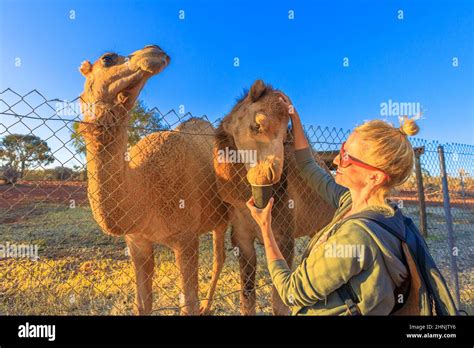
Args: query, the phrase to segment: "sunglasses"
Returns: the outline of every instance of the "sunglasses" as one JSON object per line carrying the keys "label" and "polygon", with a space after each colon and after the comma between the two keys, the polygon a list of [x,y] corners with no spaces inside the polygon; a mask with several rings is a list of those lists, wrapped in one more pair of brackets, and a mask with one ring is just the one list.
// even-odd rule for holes
{"label": "sunglasses", "polygon": [[376,167],[370,165],[351,156],[346,152],[344,148],[345,142],[343,142],[340,151],[339,155],[340,157],[339,166],[343,168],[345,168],[352,164],[369,170],[374,170],[382,172],[386,177],[388,181],[389,178],[390,180],[390,176],[382,170]]}

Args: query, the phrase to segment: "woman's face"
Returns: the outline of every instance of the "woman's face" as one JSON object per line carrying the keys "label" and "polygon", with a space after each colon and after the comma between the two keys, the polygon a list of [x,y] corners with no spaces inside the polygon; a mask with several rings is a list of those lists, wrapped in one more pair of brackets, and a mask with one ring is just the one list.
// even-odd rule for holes
{"label": "woman's face", "polygon": [[[360,191],[368,185],[373,185],[379,181],[374,181],[377,176],[384,175],[379,172],[368,169],[352,164],[349,165],[345,168],[340,167],[340,155],[337,155],[333,161],[334,164],[338,167],[336,172],[335,181],[340,185],[356,191]],[[352,132],[348,138],[344,146],[345,151],[351,156],[366,163],[371,163],[367,159],[366,153],[367,151],[368,145],[357,132]]]}

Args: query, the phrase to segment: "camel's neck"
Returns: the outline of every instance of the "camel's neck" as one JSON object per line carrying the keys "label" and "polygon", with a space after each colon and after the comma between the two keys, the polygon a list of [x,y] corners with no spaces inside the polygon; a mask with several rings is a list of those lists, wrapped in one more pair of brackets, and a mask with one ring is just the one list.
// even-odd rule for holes
{"label": "camel's neck", "polygon": [[222,124],[217,129],[215,134],[214,157],[214,168],[218,183],[219,193],[222,199],[228,203],[235,205],[238,205],[247,200],[250,193],[249,185],[246,179],[247,172],[245,166],[241,163],[236,163],[229,161],[223,161],[219,160],[219,151],[227,149],[232,150],[236,150],[237,148],[234,140],[231,134],[227,133]]}
{"label": "camel's neck", "polygon": [[111,180],[115,182],[116,186],[125,189],[127,184],[125,179],[128,169],[128,164],[126,160],[127,150],[127,136],[126,129],[119,129],[119,127],[110,128],[98,130],[92,135],[85,136],[86,141],[87,161],[88,177],[90,186],[91,181],[98,183],[98,190],[102,190],[107,187],[106,183]]}
{"label": "camel's neck", "polygon": [[135,189],[132,188],[133,174],[130,169],[127,148],[128,137],[126,124],[119,124],[109,121],[125,119],[124,115],[115,115],[113,110],[108,110],[106,115],[100,115],[97,119],[101,126],[95,125],[87,125],[83,127],[87,153],[88,187],[89,199],[95,219],[108,234],[121,235],[131,232],[140,218],[138,212],[142,209],[132,193],[137,192],[136,186],[140,183],[133,183]]}
{"label": "camel's neck", "polygon": [[[214,162],[215,170],[230,173],[239,173],[240,177],[240,180],[245,181],[245,175],[247,171],[245,168],[244,164],[237,161],[225,161],[219,160],[219,153],[238,150],[234,139],[232,135],[227,132],[224,128],[223,123],[221,123],[216,130],[215,134],[214,153]],[[231,179],[227,175],[226,174],[227,179]],[[233,178],[234,181],[238,178]]]}
{"label": "camel's neck", "polygon": [[215,145],[216,149],[222,150],[226,148],[234,150],[237,150],[237,146],[233,137],[232,134],[228,133],[224,128],[224,123],[225,119],[224,119],[217,128],[215,132]]}

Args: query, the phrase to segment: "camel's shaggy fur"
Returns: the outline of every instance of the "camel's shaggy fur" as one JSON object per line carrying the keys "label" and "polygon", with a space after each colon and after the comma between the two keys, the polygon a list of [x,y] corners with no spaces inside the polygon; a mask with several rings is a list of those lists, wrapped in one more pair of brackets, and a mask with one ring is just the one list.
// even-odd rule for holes
{"label": "camel's shaggy fur", "polygon": [[[222,121],[216,132],[214,151],[214,167],[217,175],[219,192],[224,201],[231,204],[232,241],[234,245],[238,247],[242,289],[241,294],[241,313],[247,315],[255,315],[255,294],[256,255],[254,244],[255,239],[262,241],[261,234],[257,225],[253,220],[245,204],[252,194],[247,177],[247,167],[241,163],[223,163],[217,160],[218,151],[226,148],[238,150],[236,143],[235,134],[242,137],[251,137],[244,130],[254,123],[255,114],[250,104],[259,104],[253,107],[268,116],[268,121],[274,127],[281,127],[286,136],[281,138],[281,133],[269,133],[274,135],[273,140],[279,140],[283,146],[284,158],[281,179],[274,186],[275,203],[272,212],[272,228],[279,247],[291,268],[294,251],[294,238],[307,235],[311,236],[329,222],[334,213],[334,209],[322,199],[316,192],[312,191],[299,175],[295,159],[291,133],[288,129],[288,120],[282,115],[283,111],[276,106],[279,92],[266,85],[260,96],[268,98],[261,102],[260,98],[251,97],[252,88],[248,97],[244,96],[226,117]],[[288,310],[274,288],[272,298],[273,310],[275,314],[287,314]],[[240,139],[241,143],[249,144],[250,139]],[[273,155],[271,150],[266,153],[270,156],[279,155],[277,150]],[[329,172],[326,166],[315,157],[319,164]],[[232,123],[237,128],[232,128]]]}

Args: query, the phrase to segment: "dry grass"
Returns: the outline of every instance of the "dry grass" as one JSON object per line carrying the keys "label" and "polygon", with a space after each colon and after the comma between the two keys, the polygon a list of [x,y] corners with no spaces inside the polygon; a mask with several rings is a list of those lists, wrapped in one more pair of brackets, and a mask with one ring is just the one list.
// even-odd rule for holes
{"label": "dry grass", "polygon": [[[126,253],[126,246],[122,239],[105,236],[93,221],[89,207],[78,207],[71,209],[63,205],[47,204],[22,205],[11,211],[3,210],[1,216],[11,222],[3,224],[0,230],[0,241],[19,244],[39,244],[39,260],[16,258],[0,260],[0,314],[15,315],[21,314],[36,315],[58,314],[81,315],[91,314],[100,315],[124,315],[133,313],[134,281],[133,269]],[[175,265],[173,253],[165,247],[157,246],[155,256],[156,268],[153,287],[154,291],[154,314],[178,314],[180,289],[178,285],[178,271]],[[227,257],[225,266],[220,278],[213,308],[216,315],[229,314],[239,314],[239,272],[237,258],[233,255],[230,241],[226,240]],[[212,238],[211,233],[201,236],[199,277],[200,281],[200,299],[205,298],[210,280],[212,265]],[[263,314],[271,314],[269,277],[263,262],[263,249],[257,245],[260,261],[257,279],[258,311]]]}
{"label": "dry grass", "polygon": [[[39,246],[39,261],[18,258],[0,260],[0,314],[11,315],[125,315],[133,313],[134,286],[134,274],[122,239],[107,236],[102,233],[92,218],[90,208],[86,205],[70,208],[68,203],[31,201],[17,204],[14,209],[0,208],[0,243],[35,244]],[[155,256],[157,266],[154,279],[154,315],[175,315],[179,313],[179,298],[178,273],[174,260],[174,254],[165,247],[157,246]],[[226,239],[227,259],[218,284],[213,309],[215,315],[239,315],[239,271],[237,258],[231,251],[230,241]],[[473,303],[473,283],[474,265],[469,252],[472,248],[472,230],[474,223],[472,212],[454,212],[466,214],[466,226],[458,223],[456,237],[463,254],[459,259],[462,305],[472,313]],[[431,235],[428,241],[434,257],[447,277],[449,277],[448,251],[442,211],[432,208],[428,212]],[[259,260],[257,272],[257,314],[271,314],[269,277],[264,260],[262,247],[257,245]],[[210,280],[212,265],[212,238],[210,234],[201,236],[199,278],[201,299],[205,297]],[[297,256],[301,254],[305,241],[298,240]],[[413,217],[417,215],[416,208],[406,208]]]}

